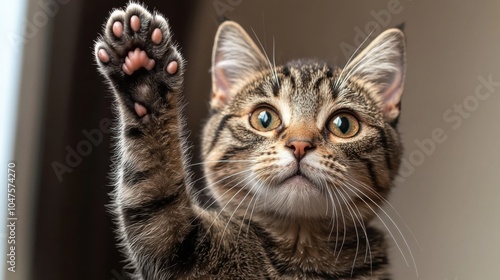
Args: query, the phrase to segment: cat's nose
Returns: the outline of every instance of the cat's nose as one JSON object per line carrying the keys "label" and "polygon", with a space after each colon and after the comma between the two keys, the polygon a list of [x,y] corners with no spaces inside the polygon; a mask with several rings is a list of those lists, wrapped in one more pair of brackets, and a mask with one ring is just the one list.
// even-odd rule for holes
{"label": "cat's nose", "polygon": [[294,150],[294,155],[297,160],[299,160],[303,158],[308,150],[310,150],[314,148],[311,142],[310,141],[298,140],[294,140],[296,141],[291,141],[287,143],[287,147],[288,147]]}

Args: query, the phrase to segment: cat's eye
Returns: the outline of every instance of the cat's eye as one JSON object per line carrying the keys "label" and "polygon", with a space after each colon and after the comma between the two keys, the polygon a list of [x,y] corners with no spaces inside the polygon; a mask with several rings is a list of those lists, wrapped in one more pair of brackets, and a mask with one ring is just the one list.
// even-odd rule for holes
{"label": "cat's eye", "polygon": [[342,112],[334,115],[330,120],[328,124],[328,130],[334,135],[341,138],[349,138],[355,136],[358,132],[360,128],[360,124],[356,117],[349,113]]}
{"label": "cat's eye", "polygon": [[260,107],[251,113],[250,118],[250,125],[257,130],[264,132],[273,130],[277,128],[281,125],[281,120],[278,114],[272,109],[268,107]]}

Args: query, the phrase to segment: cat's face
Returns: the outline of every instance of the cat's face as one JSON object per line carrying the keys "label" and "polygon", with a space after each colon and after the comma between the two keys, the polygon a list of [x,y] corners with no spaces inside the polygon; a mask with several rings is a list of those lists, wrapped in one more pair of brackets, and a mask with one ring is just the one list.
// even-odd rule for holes
{"label": "cat's face", "polygon": [[[395,125],[397,121],[404,74],[404,44],[402,33],[396,30],[381,35],[344,69],[333,69],[320,62],[298,61],[275,67],[268,62],[240,27],[232,23],[226,23],[219,31],[214,50],[213,87],[212,106],[214,113],[209,120],[204,132],[203,150],[205,171],[209,187],[221,205],[251,211],[267,212],[289,217],[331,217],[346,212],[353,219],[359,215],[365,218],[374,215],[373,211],[387,193],[397,172],[401,148]],[[382,53],[369,51],[382,49]]]}

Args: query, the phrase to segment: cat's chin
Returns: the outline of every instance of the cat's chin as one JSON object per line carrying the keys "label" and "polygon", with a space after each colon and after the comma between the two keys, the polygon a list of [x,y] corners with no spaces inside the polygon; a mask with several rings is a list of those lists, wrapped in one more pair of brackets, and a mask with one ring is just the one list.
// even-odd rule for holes
{"label": "cat's chin", "polygon": [[295,189],[312,188],[316,189],[317,188],[311,180],[310,180],[306,177],[302,175],[293,175],[283,181],[280,187]]}
{"label": "cat's chin", "polygon": [[269,211],[276,213],[282,217],[301,218],[311,218],[324,217],[326,213],[331,212],[332,205],[328,205],[330,200],[326,198],[320,187],[315,184],[307,177],[303,175],[293,175],[283,180],[280,184],[266,186],[266,190],[261,192],[262,196],[258,203],[263,202],[260,206]]}

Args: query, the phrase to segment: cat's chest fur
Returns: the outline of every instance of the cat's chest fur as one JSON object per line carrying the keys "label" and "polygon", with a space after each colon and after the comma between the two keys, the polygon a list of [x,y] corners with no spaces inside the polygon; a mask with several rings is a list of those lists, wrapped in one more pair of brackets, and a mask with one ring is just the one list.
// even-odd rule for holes
{"label": "cat's chest fur", "polygon": [[[319,220],[288,222],[282,222],[274,220],[257,218],[253,220],[259,222],[253,227],[267,254],[268,259],[276,270],[279,276],[285,279],[287,275],[301,275],[309,279],[323,279],[327,275],[347,276],[351,277],[352,270],[357,267],[363,267],[365,262],[370,262],[375,265],[386,265],[387,261],[384,250],[385,246],[383,235],[375,229],[368,226],[357,228],[333,228],[324,220]],[[286,265],[282,261],[286,260]]]}

